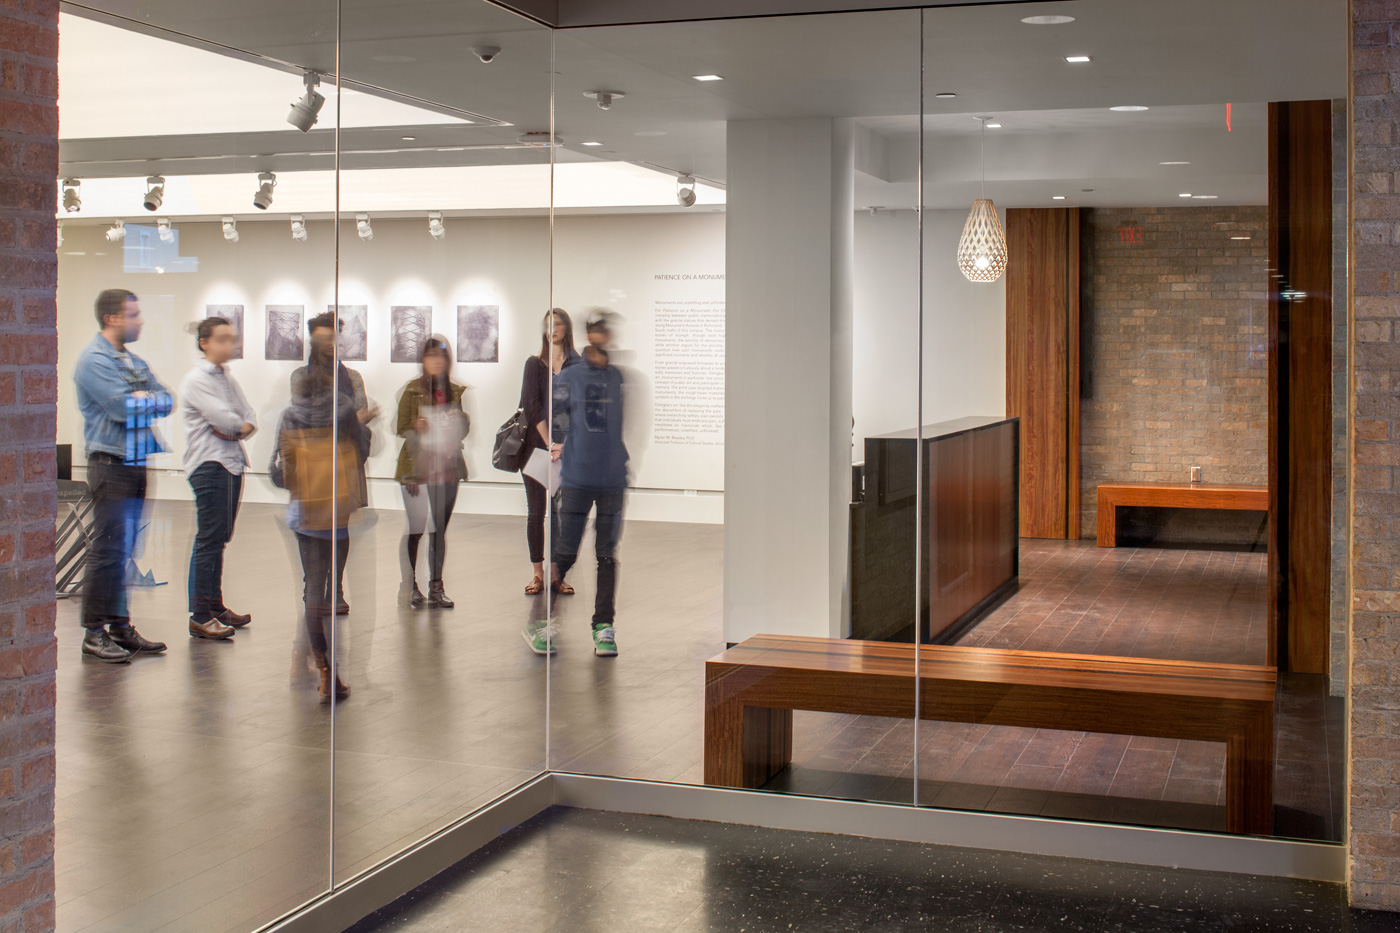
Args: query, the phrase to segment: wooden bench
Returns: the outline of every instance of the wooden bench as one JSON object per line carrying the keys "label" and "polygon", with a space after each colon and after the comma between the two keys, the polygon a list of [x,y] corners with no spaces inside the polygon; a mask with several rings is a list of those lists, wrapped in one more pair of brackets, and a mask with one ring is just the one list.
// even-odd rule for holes
{"label": "wooden bench", "polygon": [[[919,646],[920,718],[931,720],[1221,742],[1227,744],[1226,821],[1230,832],[1264,834],[1272,832],[1275,668],[948,646]],[[706,663],[705,783],[733,787],[761,787],[791,761],[793,709],[912,719],[914,712],[915,645],[806,637],[758,635],[720,654]]]}
{"label": "wooden bench", "polygon": [[1110,483],[1097,486],[1097,542],[1099,547],[1117,547],[1117,507],[1124,506],[1260,511],[1268,511],[1268,487],[1227,485]]}

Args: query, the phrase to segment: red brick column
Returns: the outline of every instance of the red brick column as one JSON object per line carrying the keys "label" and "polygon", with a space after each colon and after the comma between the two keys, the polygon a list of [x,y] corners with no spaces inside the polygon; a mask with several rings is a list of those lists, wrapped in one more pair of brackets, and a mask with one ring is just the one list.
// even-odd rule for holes
{"label": "red brick column", "polygon": [[0,932],[33,933],[54,929],[54,876],[53,857],[55,652],[54,567],[56,384],[57,377],[55,212],[57,160],[57,0],[0,0]]}
{"label": "red brick column", "polygon": [[1353,310],[1351,390],[1352,394],[1351,617],[1351,767],[1350,808],[1351,896],[1357,906],[1400,910],[1400,482],[1400,268],[1400,126],[1400,3],[1395,0],[1353,0],[1352,210],[1351,225]]}

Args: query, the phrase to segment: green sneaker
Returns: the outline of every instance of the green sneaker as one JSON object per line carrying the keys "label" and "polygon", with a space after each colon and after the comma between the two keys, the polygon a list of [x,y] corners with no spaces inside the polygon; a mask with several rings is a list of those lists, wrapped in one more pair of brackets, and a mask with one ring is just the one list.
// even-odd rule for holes
{"label": "green sneaker", "polygon": [[611,657],[619,654],[615,639],[615,633],[612,625],[594,625],[592,634],[593,638],[595,655],[602,657]]}
{"label": "green sneaker", "polygon": [[552,623],[540,621],[527,624],[522,631],[521,635],[533,652],[539,655],[553,655],[556,651],[553,640],[557,632],[556,626]]}

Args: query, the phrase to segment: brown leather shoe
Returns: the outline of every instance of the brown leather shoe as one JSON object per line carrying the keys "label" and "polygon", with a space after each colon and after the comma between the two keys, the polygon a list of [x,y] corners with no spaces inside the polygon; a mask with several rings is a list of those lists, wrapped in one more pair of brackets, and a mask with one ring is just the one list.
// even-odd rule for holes
{"label": "brown leather shoe", "polygon": [[252,619],[251,614],[238,614],[226,608],[224,611],[215,615],[215,619],[225,625],[235,628],[240,628],[250,623]]}
{"label": "brown leather shoe", "polygon": [[216,618],[203,623],[198,623],[192,617],[189,622],[189,633],[191,637],[198,638],[222,640],[232,637],[236,629],[222,623]]}

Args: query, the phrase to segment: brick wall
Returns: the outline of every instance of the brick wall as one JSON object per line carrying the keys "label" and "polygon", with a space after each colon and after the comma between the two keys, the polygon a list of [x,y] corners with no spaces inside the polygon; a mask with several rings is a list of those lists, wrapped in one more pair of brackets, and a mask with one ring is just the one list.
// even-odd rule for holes
{"label": "brick wall", "polygon": [[17,933],[54,929],[53,811],[55,666],[53,545],[55,510],[56,264],[54,219],[57,164],[57,0],[0,0],[0,932]]}
{"label": "brick wall", "polygon": [[1352,422],[1350,743],[1351,747],[1350,832],[1352,902],[1359,906],[1400,909],[1400,631],[1400,488],[1395,481],[1400,459],[1400,225],[1400,127],[1400,4],[1392,0],[1353,0],[1352,171]]}
{"label": "brick wall", "polygon": [[[1267,398],[1267,209],[1263,207],[1199,207],[1093,210],[1087,218],[1089,298],[1083,304],[1085,393],[1081,413],[1081,535],[1093,537],[1096,519],[1096,486],[1107,481],[1189,482],[1191,465],[1201,465],[1204,483],[1261,484],[1266,482]],[[1249,513],[1167,513],[1168,527],[1156,530],[1158,539],[1217,539],[1257,535],[1260,520]]]}

